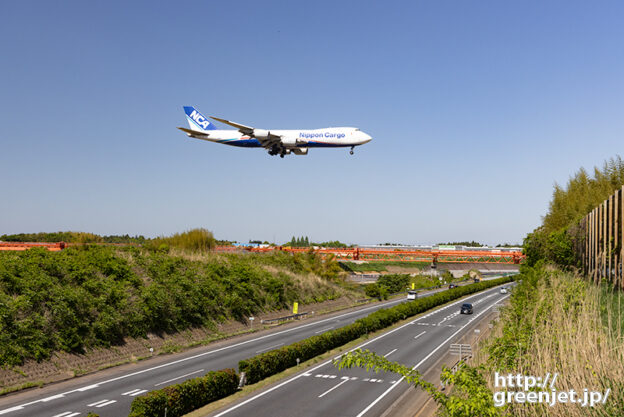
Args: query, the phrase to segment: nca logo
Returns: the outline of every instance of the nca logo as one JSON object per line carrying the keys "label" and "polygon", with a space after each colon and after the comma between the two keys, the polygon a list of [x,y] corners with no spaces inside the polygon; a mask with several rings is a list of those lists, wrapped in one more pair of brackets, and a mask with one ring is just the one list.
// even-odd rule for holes
{"label": "nca logo", "polygon": [[207,129],[210,124],[211,123],[195,110],[193,110],[189,117],[191,118],[200,126],[205,130],[207,130]]}

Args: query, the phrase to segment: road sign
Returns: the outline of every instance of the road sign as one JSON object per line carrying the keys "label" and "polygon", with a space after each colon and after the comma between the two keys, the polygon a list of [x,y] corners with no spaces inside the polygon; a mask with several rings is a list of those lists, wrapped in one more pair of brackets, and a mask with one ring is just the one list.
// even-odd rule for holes
{"label": "road sign", "polygon": [[471,345],[467,344],[451,344],[450,347],[450,353],[453,355],[459,355],[461,361],[464,356],[468,355],[468,357],[472,353],[471,349]]}

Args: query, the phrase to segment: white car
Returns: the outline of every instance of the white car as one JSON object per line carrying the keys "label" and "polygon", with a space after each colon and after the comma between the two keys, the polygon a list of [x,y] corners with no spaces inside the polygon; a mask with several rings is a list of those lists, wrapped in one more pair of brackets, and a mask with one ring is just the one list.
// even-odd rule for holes
{"label": "white car", "polygon": [[503,287],[502,289],[501,287],[500,293],[503,294],[507,294],[508,292],[507,288]]}

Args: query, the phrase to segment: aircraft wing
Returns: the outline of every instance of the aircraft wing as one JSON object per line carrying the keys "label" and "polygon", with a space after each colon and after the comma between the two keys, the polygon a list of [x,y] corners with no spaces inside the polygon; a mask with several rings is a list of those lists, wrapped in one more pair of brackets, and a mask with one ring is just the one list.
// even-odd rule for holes
{"label": "aircraft wing", "polygon": [[243,134],[254,138],[258,140],[263,147],[269,149],[275,146],[279,146],[282,144],[280,135],[276,135],[272,134],[268,131],[259,129],[255,129],[252,127],[240,124],[232,121],[219,118],[211,116],[213,119],[225,124],[227,124],[236,128]]}
{"label": "aircraft wing", "polygon": [[253,135],[254,128],[240,124],[227,120],[211,116],[213,119],[225,124],[227,124],[236,128],[242,133],[246,135]]}

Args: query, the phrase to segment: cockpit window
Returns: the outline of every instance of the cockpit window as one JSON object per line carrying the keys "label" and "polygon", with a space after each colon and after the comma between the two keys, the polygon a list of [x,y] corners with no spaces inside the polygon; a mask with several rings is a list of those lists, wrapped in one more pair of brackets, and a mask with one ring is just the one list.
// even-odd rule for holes
{"label": "cockpit window", "polygon": [[356,128],[355,131],[360,131],[360,129],[358,128]]}

